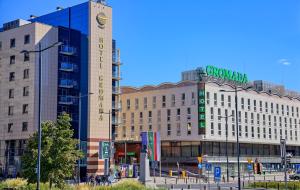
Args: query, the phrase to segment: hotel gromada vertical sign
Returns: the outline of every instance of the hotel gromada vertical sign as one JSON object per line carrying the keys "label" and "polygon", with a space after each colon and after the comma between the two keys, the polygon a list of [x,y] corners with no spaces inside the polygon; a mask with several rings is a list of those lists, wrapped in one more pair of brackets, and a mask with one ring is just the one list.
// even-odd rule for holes
{"label": "hotel gromada vertical sign", "polygon": [[[104,39],[101,35],[98,40],[99,61],[99,73],[98,82],[99,86],[98,87],[98,107],[99,117],[99,121],[101,121],[103,120],[103,116],[104,108],[103,110],[104,100],[104,78],[103,73],[104,55],[104,50],[105,46]],[[97,23],[98,21],[98,26],[100,29],[104,29],[106,22],[107,18],[103,12],[100,12],[96,17]]]}

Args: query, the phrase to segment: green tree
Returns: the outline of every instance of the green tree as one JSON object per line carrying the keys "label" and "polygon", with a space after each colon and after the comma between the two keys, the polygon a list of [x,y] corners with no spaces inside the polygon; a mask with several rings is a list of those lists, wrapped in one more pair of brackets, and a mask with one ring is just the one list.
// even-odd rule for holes
{"label": "green tree", "polygon": [[[56,121],[47,121],[42,123],[41,166],[41,182],[49,182],[51,188],[54,183],[58,188],[63,188],[65,179],[71,177],[74,173],[75,169],[76,161],[83,156],[83,153],[77,148],[78,140],[73,138],[73,129],[71,129],[70,118],[68,114],[62,113],[64,114],[60,115]],[[36,131],[29,139],[28,142],[27,147],[22,158],[22,173],[25,178],[27,178],[30,183],[36,183],[36,168],[38,149],[37,151],[38,143],[38,135]]]}

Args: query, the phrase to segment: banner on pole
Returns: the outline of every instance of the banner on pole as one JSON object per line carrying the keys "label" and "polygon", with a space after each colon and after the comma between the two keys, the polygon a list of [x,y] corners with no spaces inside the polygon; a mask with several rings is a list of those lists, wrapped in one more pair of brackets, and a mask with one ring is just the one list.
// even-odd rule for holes
{"label": "banner on pole", "polygon": [[150,161],[160,161],[161,153],[161,147],[160,136],[159,132],[155,132],[149,131],[151,132],[143,132],[141,133],[142,145],[142,152],[146,152],[148,153],[148,157]]}

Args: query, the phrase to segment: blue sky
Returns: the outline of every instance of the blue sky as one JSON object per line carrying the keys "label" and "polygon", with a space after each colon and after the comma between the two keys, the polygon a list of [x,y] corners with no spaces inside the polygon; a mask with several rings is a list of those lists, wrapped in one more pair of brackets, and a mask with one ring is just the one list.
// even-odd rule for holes
{"label": "blue sky", "polygon": [[[283,83],[287,88],[300,91],[300,6],[300,1],[296,0],[242,0],[187,0],[183,1],[175,0],[107,0],[113,8],[113,35],[121,49],[121,53],[123,65],[122,69],[123,85],[141,86],[147,84],[158,84],[162,82],[176,82],[180,80],[181,71],[194,69],[200,66],[211,65],[247,73],[250,80],[261,79],[277,83]],[[28,19],[30,14],[41,15],[54,11],[57,6],[67,7],[86,1],[82,0],[28,0],[24,1],[16,0],[0,0],[0,8],[1,12],[0,23],[19,18]]]}

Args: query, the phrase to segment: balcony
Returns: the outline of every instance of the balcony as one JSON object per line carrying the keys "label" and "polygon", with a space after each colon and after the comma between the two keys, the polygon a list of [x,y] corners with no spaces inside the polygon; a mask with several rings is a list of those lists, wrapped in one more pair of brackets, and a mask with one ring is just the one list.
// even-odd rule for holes
{"label": "balcony", "polygon": [[119,72],[115,71],[113,71],[112,74],[112,79],[115,80],[121,80],[121,77]]}
{"label": "balcony", "polygon": [[67,62],[61,62],[60,64],[60,68],[58,68],[62,71],[66,71],[70,72],[77,71],[78,70],[78,66],[74,64]]}
{"label": "balcony", "polygon": [[112,94],[113,94],[117,95],[121,93],[120,88],[121,87],[112,87]]}
{"label": "balcony", "polygon": [[118,118],[116,117],[112,117],[111,122],[112,120],[112,125],[118,125],[119,123],[118,122]]}
{"label": "balcony", "polygon": [[73,80],[67,79],[60,79],[59,83],[59,87],[66,88],[73,88],[77,86],[77,82]]}
{"label": "balcony", "polygon": [[59,104],[68,105],[77,105],[78,100],[79,99],[73,96],[60,96],[57,98],[59,98],[58,102]]}
{"label": "balcony", "polygon": [[112,104],[112,109],[116,110],[120,110],[121,108],[121,104],[118,102],[113,101]]}
{"label": "balcony", "polygon": [[61,45],[60,48],[60,53],[66,55],[75,55],[77,50],[75,47],[72,47],[68,45]]}

